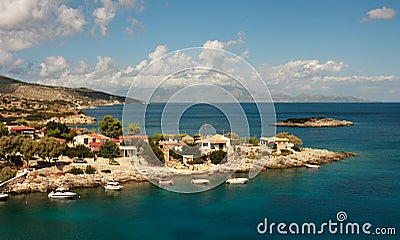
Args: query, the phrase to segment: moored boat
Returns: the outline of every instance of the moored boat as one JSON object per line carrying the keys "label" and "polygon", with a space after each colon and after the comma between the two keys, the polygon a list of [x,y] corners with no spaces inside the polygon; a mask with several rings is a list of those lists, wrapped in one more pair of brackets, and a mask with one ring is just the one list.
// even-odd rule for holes
{"label": "moored boat", "polygon": [[71,192],[69,192],[66,188],[60,187],[53,191],[48,194],[49,199],[50,198],[55,199],[71,199],[75,198],[76,194],[77,193]]}
{"label": "moored boat", "polygon": [[210,180],[206,179],[193,179],[192,178],[191,183],[196,184],[202,185],[200,184],[206,184],[210,183]]}
{"label": "moored boat", "polygon": [[245,184],[250,180],[247,178],[228,178],[230,179],[226,180],[226,183],[231,184]]}
{"label": "moored boat", "polygon": [[103,187],[107,190],[110,190],[119,191],[124,187],[120,185],[119,182],[107,182],[107,184]]}
{"label": "moored boat", "polygon": [[314,169],[318,169],[321,167],[318,165],[310,164],[306,164],[304,165],[308,168]]}
{"label": "moored boat", "polygon": [[0,201],[4,201],[8,199],[8,194],[2,193],[0,193]]}
{"label": "moored boat", "polygon": [[162,179],[158,180],[159,185],[165,185],[163,186],[168,185],[174,185],[174,183],[173,179],[167,180],[160,180]]}

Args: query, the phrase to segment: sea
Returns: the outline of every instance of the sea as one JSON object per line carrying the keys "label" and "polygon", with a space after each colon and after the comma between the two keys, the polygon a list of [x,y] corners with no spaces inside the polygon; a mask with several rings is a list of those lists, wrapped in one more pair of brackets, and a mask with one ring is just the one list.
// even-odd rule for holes
{"label": "sea", "polygon": [[[79,196],[76,200],[56,201],[48,199],[46,193],[11,195],[8,201],[0,202],[0,239],[164,239],[216,239],[220,240],[245,239],[400,239],[400,103],[274,103],[276,119],[308,117],[328,117],[352,121],[356,124],[351,127],[329,128],[276,128],[277,132],[289,132],[303,139],[303,147],[322,148],[331,150],[357,153],[361,156],[323,165],[318,171],[302,168],[264,171],[244,185],[234,185],[222,184],[208,191],[192,194],[174,193],[159,188],[149,183],[128,183],[121,192],[105,192],[102,188],[74,189]],[[222,109],[201,105],[186,110],[181,116],[178,128],[181,133],[201,133],[204,123],[211,125],[206,131],[221,133],[233,130],[228,122],[233,119],[224,117]],[[131,121],[146,123],[145,133],[150,135],[161,130],[169,132],[156,123],[160,118],[164,104],[156,104],[149,108],[145,105],[138,105],[124,114],[122,105],[102,107],[85,110],[87,114],[100,120],[108,114],[125,120],[124,125]],[[259,128],[264,117],[255,112],[255,105],[243,104],[249,124],[249,136],[270,133]],[[351,226],[359,226],[359,232],[351,230]],[[147,108],[146,117],[142,116],[143,108]],[[274,129],[270,124],[261,126]],[[87,128],[98,128],[94,125]],[[313,224],[317,227],[314,233]]]}

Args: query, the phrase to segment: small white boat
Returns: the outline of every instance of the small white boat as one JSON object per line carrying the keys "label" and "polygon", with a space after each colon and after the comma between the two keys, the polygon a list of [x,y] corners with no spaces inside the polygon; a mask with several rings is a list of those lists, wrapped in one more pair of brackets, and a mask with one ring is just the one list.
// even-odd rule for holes
{"label": "small white boat", "polygon": [[174,185],[174,183],[173,179],[167,180],[160,180],[162,179],[158,180],[159,185],[165,185],[163,186],[168,185]]}
{"label": "small white boat", "polygon": [[206,179],[193,179],[192,178],[191,183],[196,184],[202,185],[200,184],[206,184],[210,183],[210,180]]}
{"label": "small white boat", "polygon": [[49,199],[50,198],[57,199],[71,199],[75,197],[76,195],[76,193],[67,191],[67,189],[65,188],[60,187],[53,191],[48,194]]}
{"label": "small white boat", "polygon": [[320,167],[319,165],[307,164],[304,165],[308,168],[317,169],[321,168]]}
{"label": "small white boat", "polygon": [[110,190],[119,191],[124,187],[120,185],[119,182],[107,182],[107,184],[103,187],[107,190]]}
{"label": "small white boat", "polygon": [[230,179],[226,180],[226,183],[231,184],[245,184],[250,180],[247,178],[228,178]]}
{"label": "small white boat", "polygon": [[0,193],[0,201],[4,201],[8,199],[8,194],[2,193]]}

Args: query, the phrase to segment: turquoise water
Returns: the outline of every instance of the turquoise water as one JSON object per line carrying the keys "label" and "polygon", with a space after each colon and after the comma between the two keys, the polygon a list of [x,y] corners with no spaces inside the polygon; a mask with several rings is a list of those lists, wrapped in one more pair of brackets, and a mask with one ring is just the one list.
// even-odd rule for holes
{"label": "turquoise water", "polygon": [[[279,128],[278,131],[289,131],[301,137],[305,146],[325,148],[337,151],[349,151],[359,153],[361,157],[351,158],[339,162],[323,165],[320,170],[294,169],[265,171],[247,184],[242,186],[231,186],[223,184],[212,190],[195,194],[181,194],[169,192],[158,188],[149,183],[134,183],[127,185],[121,193],[106,193],[102,188],[88,189],[75,189],[81,197],[73,201],[50,201],[44,193],[39,193],[13,196],[6,202],[0,202],[0,239],[192,239],[318,239],[398,239],[400,228],[400,161],[398,152],[400,140],[400,103],[326,104],[293,104],[276,104],[278,121],[289,117],[323,116],[350,120],[356,123],[355,127],[322,129]],[[347,222],[371,223],[375,227],[396,227],[397,236],[357,235],[332,235],[326,232],[323,236],[297,235],[279,235],[276,231],[272,234],[260,235],[255,228],[265,218],[272,222],[299,223],[314,222],[318,225],[329,220],[337,221],[336,214],[340,211],[346,211],[348,218]],[[121,106],[92,109],[89,114],[97,117],[113,111],[115,116],[121,112]]]}

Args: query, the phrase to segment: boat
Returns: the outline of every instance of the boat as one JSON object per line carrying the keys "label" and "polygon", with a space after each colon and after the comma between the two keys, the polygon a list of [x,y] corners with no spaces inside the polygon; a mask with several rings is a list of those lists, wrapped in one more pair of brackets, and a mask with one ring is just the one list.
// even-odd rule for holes
{"label": "boat", "polygon": [[77,193],[71,192],[69,192],[66,188],[60,187],[53,191],[48,194],[49,199],[50,198],[55,199],[71,199],[75,198],[76,194]]}
{"label": "boat", "polygon": [[119,182],[106,182],[108,183],[104,186],[105,190],[110,190],[119,191],[124,187],[120,185]]}
{"label": "boat", "polygon": [[158,180],[159,185],[165,185],[163,186],[168,185],[174,185],[174,183],[173,179],[167,180],[160,180],[162,179]]}
{"label": "boat", "polygon": [[318,169],[321,167],[318,165],[310,164],[306,164],[304,165],[308,168],[314,169]]}
{"label": "boat", "polygon": [[191,183],[196,184],[202,185],[200,184],[206,184],[210,183],[210,180],[206,179],[193,179],[192,178]]}
{"label": "boat", "polygon": [[4,201],[8,199],[8,194],[2,193],[0,193],[0,201]]}
{"label": "boat", "polygon": [[226,180],[226,183],[231,184],[245,184],[250,180],[247,178],[228,178],[230,179]]}

